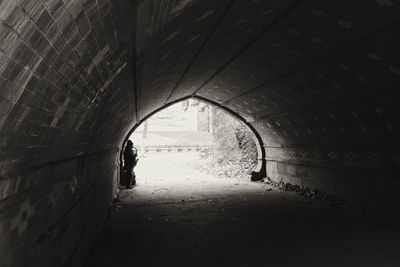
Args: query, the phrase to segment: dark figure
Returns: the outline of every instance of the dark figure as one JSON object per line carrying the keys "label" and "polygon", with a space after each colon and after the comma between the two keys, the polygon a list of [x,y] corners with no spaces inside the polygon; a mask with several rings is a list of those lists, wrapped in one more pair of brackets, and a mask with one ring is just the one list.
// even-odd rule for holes
{"label": "dark figure", "polygon": [[123,169],[125,184],[126,188],[132,188],[132,186],[136,184],[136,179],[134,171],[134,167],[136,166],[138,160],[137,157],[137,151],[133,146],[133,142],[129,140],[128,139],[126,146],[124,150],[124,165]]}

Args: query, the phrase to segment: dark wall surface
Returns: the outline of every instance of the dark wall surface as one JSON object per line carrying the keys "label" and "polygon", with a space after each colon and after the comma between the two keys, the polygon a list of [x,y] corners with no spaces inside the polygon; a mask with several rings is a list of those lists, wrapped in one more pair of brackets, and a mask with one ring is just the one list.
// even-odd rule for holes
{"label": "dark wall surface", "polygon": [[171,102],[190,96],[197,96],[219,104],[241,116],[256,129],[263,141],[267,164],[267,176],[273,180],[293,183],[330,192],[350,201],[381,208],[393,208],[398,202],[398,194],[400,158],[399,143],[400,28],[400,3],[392,0],[319,1],[279,0],[268,1],[150,0],[133,1],[125,0],[2,0],[0,6],[0,266],[77,266],[103,221],[116,188],[119,151],[128,132],[149,114]]}

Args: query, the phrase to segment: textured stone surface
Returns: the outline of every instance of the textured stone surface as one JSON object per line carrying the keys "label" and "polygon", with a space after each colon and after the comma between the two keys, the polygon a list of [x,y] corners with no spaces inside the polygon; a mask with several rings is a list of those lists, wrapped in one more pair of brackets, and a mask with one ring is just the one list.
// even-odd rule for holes
{"label": "textured stone surface", "polygon": [[118,151],[129,130],[151,113],[171,102],[191,95],[210,100],[237,113],[255,128],[262,140],[271,178],[319,188],[356,201],[370,203],[371,194],[383,208],[395,200],[400,159],[399,148],[399,114],[400,57],[398,48],[400,44],[400,4],[395,1],[370,0],[348,1],[287,0],[281,1],[187,0],[183,1],[151,0],[134,1],[128,0],[2,0],[0,4],[0,235],[1,264],[5,266],[20,266],[28,262],[33,266],[50,266],[75,265],[102,221],[115,188]]}
{"label": "textured stone surface", "polygon": [[195,171],[187,171],[185,176],[164,175],[157,169],[158,176],[141,177],[139,184],[135,189],[122,191],[115,208],[98,238],[85,266],[90,267],[131,266],[191,266],[195,267],[208,266],[240,266],[313,267],[328,266],[332,267],[353,266],[397,266],[400,261],[399,249],[400,245],[400,231],[395,224],[390,223],[370,212],[304,197],[289,191],[282,191],[264,183],[255,183],[210,177]]}

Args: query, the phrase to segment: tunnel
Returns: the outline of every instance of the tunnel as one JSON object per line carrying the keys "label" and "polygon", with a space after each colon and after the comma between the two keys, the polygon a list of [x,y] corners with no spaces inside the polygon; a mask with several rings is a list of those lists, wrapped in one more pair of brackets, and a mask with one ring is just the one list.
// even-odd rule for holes
{"label": "tunnel", "polygon": [[400,4],[394,0],[319,1],[315,0],[170,0],[1,0],[0,8],[0,266],[81,266],[107,216],[112,201],[118,192],[120,153],[128,135],[138,125],[155,112],[175,102],[191,97],[208,101],[235,114],[254,130],[260,145],[258,169],[252,174],[255,181],[265,178],[277,183],[281,182],[324,191],[348,202],[394,213],[398,212],[400,154],[399,150],[400,20]]}

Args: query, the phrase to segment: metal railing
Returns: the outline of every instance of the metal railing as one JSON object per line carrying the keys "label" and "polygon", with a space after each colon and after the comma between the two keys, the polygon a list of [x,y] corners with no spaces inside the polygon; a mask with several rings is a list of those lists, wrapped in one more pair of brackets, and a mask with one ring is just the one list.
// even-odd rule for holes
{"label": "metal railing", "polygon": [[208,152],[211,150],[211,146],[207,145],[147,145],[142,148],[138,146],[139,147],[135,147],[139,150],[138,151],[146,153],[151,152],[202,152]]}

